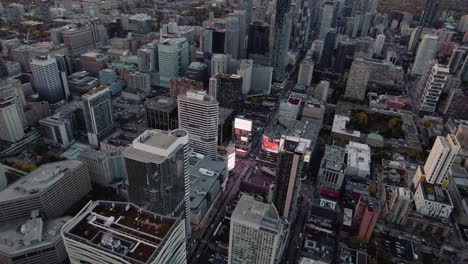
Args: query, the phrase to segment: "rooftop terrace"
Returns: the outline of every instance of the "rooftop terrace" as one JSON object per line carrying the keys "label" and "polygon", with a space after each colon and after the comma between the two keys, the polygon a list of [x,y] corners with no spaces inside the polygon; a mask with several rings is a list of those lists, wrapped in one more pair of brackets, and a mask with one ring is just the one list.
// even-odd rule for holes
{"label": "rooftop terrace", "polygon": [[110,252],[130,261],[138,263],[147,263],[150,259],[157,251],[159,246],[165,239],[172,229],[180,220],[175,218],[162,216],[142,209],[133,204],[129,203],[101,201],[90,202],[84,210],[74,219],[70,222],[64,231],[73,237],[77,237],[89,244],[104,251]]}

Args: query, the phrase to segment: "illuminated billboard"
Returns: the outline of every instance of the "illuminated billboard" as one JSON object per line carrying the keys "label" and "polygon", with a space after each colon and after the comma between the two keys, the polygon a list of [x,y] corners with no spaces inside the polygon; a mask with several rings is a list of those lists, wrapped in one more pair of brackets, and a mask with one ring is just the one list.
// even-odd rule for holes
{"label": "illuminated billboard", "polygon": [[252,131],[252,121],[247,119],[239,118],[235,118],[234,124],[234,128],[250,132]]}
{"label": "illuminated billboard", "polygon": [[235,167],[235,163],[236,153],[234,152],[228,154],[227,166],[228,170],[229,171],[233,170]]}
{"label": "illuminated billboard", "polygon": [[281,142],[277,139],[273,139],[269,137],[265,136],[263,136],[262,143],[262,150],[265,151],[274,153],[278,153],[279,151],[279,142]]}

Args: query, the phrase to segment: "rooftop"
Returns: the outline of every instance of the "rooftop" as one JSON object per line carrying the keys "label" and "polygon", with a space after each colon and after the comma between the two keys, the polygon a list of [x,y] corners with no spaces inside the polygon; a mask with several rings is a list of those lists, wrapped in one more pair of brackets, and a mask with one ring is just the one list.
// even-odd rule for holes
{"label": "rooftop", "polygon": [[347,247],[341,247],[341,252],[339,264],[366,264],[370,263],[370,258],[367,253],[349,248]]}
{"label": "rooftop", "polygon": [[420,183],[424,197],[427,200],[445,204],[448,205],[452,205],[451,199],[450,199],[448,191],[443,189],[439,186],[431,184],[424,182]]}
{"label": "rooftop", "polygon": [[346,116],[336,115],[335,114],[332,128],[332,132],[334,133],[343,134],[359,138],[361,135],[362,134],[358,131],[357,131],[350,129],[347,128],[347,124],[350,120],[350,118]]}
{"label": "rooftop", "polygon": [[322,160],[321,167],[327,168],[327,169],[336,171],[340,171],[344,170],[346,165],[345,161],[345,157],[346,153],[345,149],[339,146],[333,145],[326,145],[325,152],[324,156]]}
{"label": "rooftop", "polygon": [[51,246],[51,244],[55,244],[58,240],[62,239],[61,236],[60,231],[62,227],[71,217],[65,217],[44,221],[39,217],[35,217],[31,219],[17,219],[13,221],[3,222],[0,226],[0,253],[8,255],[14,255],[24,250],[29,250],[38,248]]}
{"label": "rooftop", "polygon": [[159,130],[148,130],[144,132],[133,141],[132,145],[127,148],[122,154],[125,157],[147,163],[155,163],[159,164],[171,157],[181,148],[188,143],[188,133],[184,130],[178,129],[170,132]]}
{"label": "rooftop", "polygon": [[42,165],[38,168],[22,178],[21,180],[17,181],[9,186],[4,190],[0,192],[0,202],[17,199],[29,196],[39,194],[45,191],[66,175],[80,166],[82,162],[75,160],[67,160],[65,161],[55,162]]}
{"label": "rooftop", "polygon": [[170,112],[174,111],[177,107],[177,101],[175,98],[163,96],[157,96],[157,97],[150,99],[145,102],[145,107],[155,110],[163,112]]}
{"label": "rooftop", "polygon": [[205,63],[197,62],[193,62],[189,65],[189,69],[201,70],[202,69],[207,68],[207,65]]}
{"label": "rooftop", "polygon": [[99,249],[121,257],[131,262],[142,263],[149,263],[150,258],[156,254],[160,244],[164,243],[173,228],[179,224],[181,220],[176,218],[162,216],[145,210],[131,203],[121,202],[98,201],[91,202],[70,222],[66,226],[63,231],[66,235],[76,239],[79,239],[85,243]]}
{"label": "rooftop", "polygon": [[368,145],[356,142],[350,141],[348,145],[346,147],[347,154],[348,156],[347,161],[347,165],[353,167],[358,168],[361,170],[370,172],[370,163],[371,153],[370,148]]}
{"label": "rooftop", "polygon": [[274,205],[257,201],[253,197],[249,195],[243,194],[238,202],[236,207],[231,217],[231,221],[254,228],[259,229],[266,229],[272,232],[279,232],[280,229],[281,219]]}
{"label": "rooftop", "polygon": [[217,181],[223,180],[226,173],[226,163],[223,161],[214,161],[210,159],[200,158],[196,156],[192,156],[189,161],[190,167],[189,171],[190,177],[190,205],[193,210],[199,207],[201,202],[203,201],[207,193],[209,193],[212,188]]}
{"label": "rooftop", "polygon": [[312,141],[311,149],[314,147],[315,141],[321,128],[321,125],[314,122],[303,121],[299,120],[285,119],[278,120],[280,121],[265,133],[269,137],[275,139],[280,139],[282,135],[297,137],[308,139]]}

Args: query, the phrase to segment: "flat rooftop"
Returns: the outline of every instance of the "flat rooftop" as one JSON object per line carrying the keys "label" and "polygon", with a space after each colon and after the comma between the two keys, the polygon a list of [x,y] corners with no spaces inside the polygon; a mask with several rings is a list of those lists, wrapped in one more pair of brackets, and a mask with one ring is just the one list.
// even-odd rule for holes
{"label": "flat rooftop", "polygon": [[346,153],[345,149],[339,146],[333,145],[326,145],[325,152],[324,156],[322,160],[321,167],[331,170],[338,171],[344,170],[346,165],[345,160]]}
{"label": "flat rooftop", "polygon": [[[62,227],[72,217],[64,217],[45,221],[40,218],[36,218],[30,219],[26,218],[16,219],[14,221],[4,222],[0,225],[0,253],[8,255],[14,255],[22,251],[38,249],[42,247],[49,247],[57,241],[62,239],[60,231]],[[23,228],[24,233],[20,232]]]}
{"label": "flat rooftop", "polygon": [[253,197],[249,195],[243,194],[239,200],[235,209],[231,216],[231,220],[244,225],[259,229],[262,228],[266,228],[271,231],[278,232],[280,228],[281,219],[276,209],[273,204],[265,203],[257,201]]}
{"label": "flat rooftop", "polygon": [[67,160],[58,162],[50,163],[43,165],[9,186],[4,190],[0,192],[0,202],[8,201],[42,193],[48,189],[70,172],[82,165],[82,162],[75,160]]}
{"label": "flat rooftop", "polygon": [[[205,158],[201,159],[196,157],[197,156],[192,156],[189,160],[190,190],[190,205],[192,209],[198,208],[200,204],[204,199],[207,193],[209,193],[212,188],[217,181],[220,181],[220,176],[222,180],[226,174],[226,163],[223,161],[214,161],[210,159]],[[215,197],[210,197],[213,199]]]}
{"label": "flat rooftop", "polygon": [[332,132],[335,133],[339,134],[343,134],[359,138],[361,135],[362,134],[358,131],[353,130],[346,127],[348,122],[350,121],[350,118],[346,116],[336,115],[335,114],[332,128]]}
{"label": "flat rooftop", "polygon": [[125,149],[122,155],[127,158],[147,163],[155,163],[159,164],[163,162],[168,158],[172,157],[184,144],[188,142],[188,133],[184,130],[174,130],[171,132],[159,130],[148,130],[144,132],[133,141],[132,145]]}
{"label": "flat rooftop", "polygon": [[316,139],[321,128],[321,125],[314,122],[303,121],[299,120],[287,119],[280,119],[279,122],[266,132],[265,135],[271,138],[276,139],[280,139],[282,135],[284,135],[303,138],[311,140],[312,144],[311,144],[310,148],[313,149]]}
{"label": "flat rooftop", "polygon": [[356,142],[351,141],[346,147],[347,155],[348,155],[347,162],[348,166],[352,166],[353,167],[358,168],[361,170],[370,172],[370,168],[371,154],[370,148],[368,145]]}
{"label": "flat rooftop", "polygon": [[367,253],[349,248],[347,247],[341,247],[341,252],[339,264],[366,264],[370,263],[370,258]]}
{"label": "flat rooftop", "polygon": [[421,182],[420,184],[423,192],[424,198],[427,200],[445,204],[448,205],[453,205],[449,196],[449,195],[448,191],[443,189],[440,187],[436,185],[430,184],[425,182]]}
{"label": "flat rooftop", "polygon": [[63,232],[94,247],[111,254],[117,255],[133,263],[148,263],[151,257],[157,254],[159,245],[167,238],[173,228],[180,223],[180,219],[159,215],[145,210],[131,203],[108,201],[96,201],[88,204],[81,213],[66,226]]}
{"label": "flat rooftop", "polygon": [[145,102],[145,107],[155,110],[163,112],[170,112],[174,111],[177,107],[177,99],[169,97],[163,96],[157,96],[157,97],[150,99]]}

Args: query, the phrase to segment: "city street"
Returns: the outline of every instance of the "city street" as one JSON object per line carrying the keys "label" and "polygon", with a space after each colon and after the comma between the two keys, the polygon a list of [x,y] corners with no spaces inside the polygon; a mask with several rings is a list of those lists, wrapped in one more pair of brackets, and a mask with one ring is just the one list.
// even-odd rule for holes
{"label": "city street", "polygon": [[241,181],[250,173],[254,167],[254,160],[247,160],[237,159],[234,174],[228,181],[225,192],[219,201],[213,207],[215,211],[210,213],[206,226],[206,228],[200,228],[199,232],[193,237],[196,245],[189,254],[190,258],[189,263],[196,264],[200,256],[206,249],[209,242],[212,238],[214,232],[219,224],[223,219],[226,212],[226,207],[233,202],[237,195]]}

